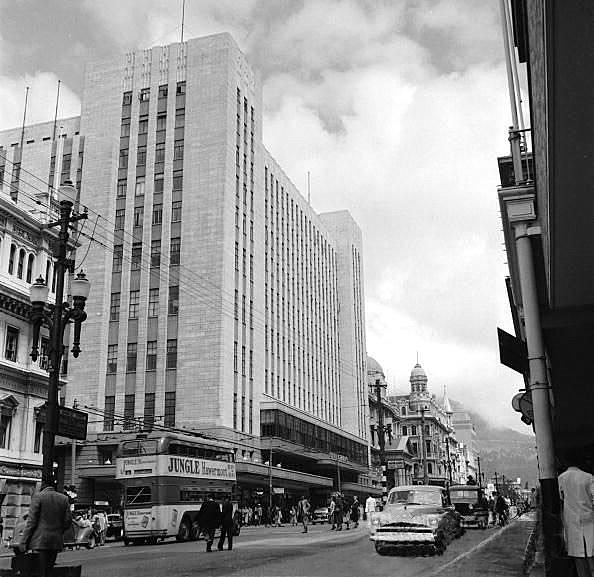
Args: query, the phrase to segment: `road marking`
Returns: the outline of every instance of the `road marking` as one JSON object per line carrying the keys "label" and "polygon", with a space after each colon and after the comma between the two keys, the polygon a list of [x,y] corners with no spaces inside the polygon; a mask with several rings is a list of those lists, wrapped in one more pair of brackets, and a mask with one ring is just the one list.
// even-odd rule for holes
{"label": "road marking", "polygon": [[462,553],[449,562],[444,565],[428,575],[428,577],[433,577],[441,573],[451,566],[470,555],[479,550],[497,537],[502,533],[512,526],[512,524],[509,524],[499,529],[494,533],[486,539],[472,548],[467,551]]}

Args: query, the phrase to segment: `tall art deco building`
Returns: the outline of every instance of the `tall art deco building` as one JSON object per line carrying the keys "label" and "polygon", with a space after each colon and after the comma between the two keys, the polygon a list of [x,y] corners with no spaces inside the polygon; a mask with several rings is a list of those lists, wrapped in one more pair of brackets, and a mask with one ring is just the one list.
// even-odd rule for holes
{"label": "tall art deco building", "polygon": [[[131,53],[86,66],[80,123],[72,145],[68,137],[36,154],[35,172],[47,178],[68,160],[71,180],[80,182],[80,202],[91,211],[76,255],[93,284],[82,334],[83,354],[70,364],[65,391],[66,404],[77,403],[91,412],[89,442],[77,448],[76,476],[81,492],[93,498],[113,499],[112,452],[118,440],[140,428],[187,428],[236,443],[239,487],[246,497],[267,487],[269,471],[264,464],[273,454],[275,487],[282,487],[286,496],[305,488],[321,495],[337,487],[362,494],[368,490],[368,416],[365,364],[366,355],[361,232],[347,210],[317,215],[262,144],[262,92],[259,80],[228,33]],[[64,451],[64,479],[71,477],[70,451]]]}

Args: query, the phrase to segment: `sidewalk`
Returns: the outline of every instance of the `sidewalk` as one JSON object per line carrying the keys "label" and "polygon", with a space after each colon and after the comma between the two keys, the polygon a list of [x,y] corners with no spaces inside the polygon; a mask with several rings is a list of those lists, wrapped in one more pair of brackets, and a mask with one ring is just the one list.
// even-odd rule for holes
{"label": "sidewalk", "polygon": [[[462,554],[433,573],[429,577],[521,577],[523,573],[523,567],[524,553],[528,539],[534,525],[534,520],[530,518],[518,520],[499,530],[477,547],[467,552]],[[539,573],[540,566],[530,573],[530,577],[544,577],[544,569]]]}

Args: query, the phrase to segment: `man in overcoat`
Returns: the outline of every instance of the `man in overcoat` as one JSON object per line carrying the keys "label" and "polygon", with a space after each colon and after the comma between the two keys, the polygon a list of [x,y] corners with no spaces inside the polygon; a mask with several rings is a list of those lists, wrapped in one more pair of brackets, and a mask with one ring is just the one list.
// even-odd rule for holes
{"label": "man in overcoat", "polygon": [[206,534],[207,544],[206,552],[211,552],[216,529],[221,525],[221,510],[218,504],[214,500],[213,496],[209,495],[206,501],[202,503],[198,516],[198,522],[201,530]]}
{"label": "man in overcoat", "polygon": [[70,527],[72,521],[68,497],[55,491],[53,486],[46,485],[43,489],[32,497],[27,521],[22,538],[23,547],[25,551],[30,549],[38,554],[38,574],[43,577],[49,577],[55,564],[58,552],[63,549],[63,532]]}
{"label": "man in overcoat", "polygon": [[221,513],[221,531],[220,538],[218,542],[218,550],[223,550],[225,540],[225,536],[227,538],[228,550],[232,550],[234,525],[233,516],[233,506],[228,495],[224,497]]}
{"label": "man in overcoat", "polygon": [[568,556],[573,557],[579,577],[592,577],[594,572],[594,479],[592,475],[576,466],[577,459],[572,456],[568,456],[567,460],[570,465],[565,472],[560,475],[558,479],[562,508],[563,529]]}

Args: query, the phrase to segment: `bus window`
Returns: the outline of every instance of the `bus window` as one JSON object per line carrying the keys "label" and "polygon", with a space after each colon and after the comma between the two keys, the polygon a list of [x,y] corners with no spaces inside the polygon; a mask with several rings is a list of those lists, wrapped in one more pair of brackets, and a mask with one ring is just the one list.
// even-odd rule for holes
{"label": "bus window", "polygon": [[122,449],[121,453],[123,457],[129,457],[150,454],[157,454],[157,440],[151,439],[144,439],[142,440],[135,440],[125,441],[122,445]]}
{"label": "bus window", "polygon": [[136,505],[150,503],[151,501],[151,490],[150,486],[129,486],[126,490],[126,505]]}

